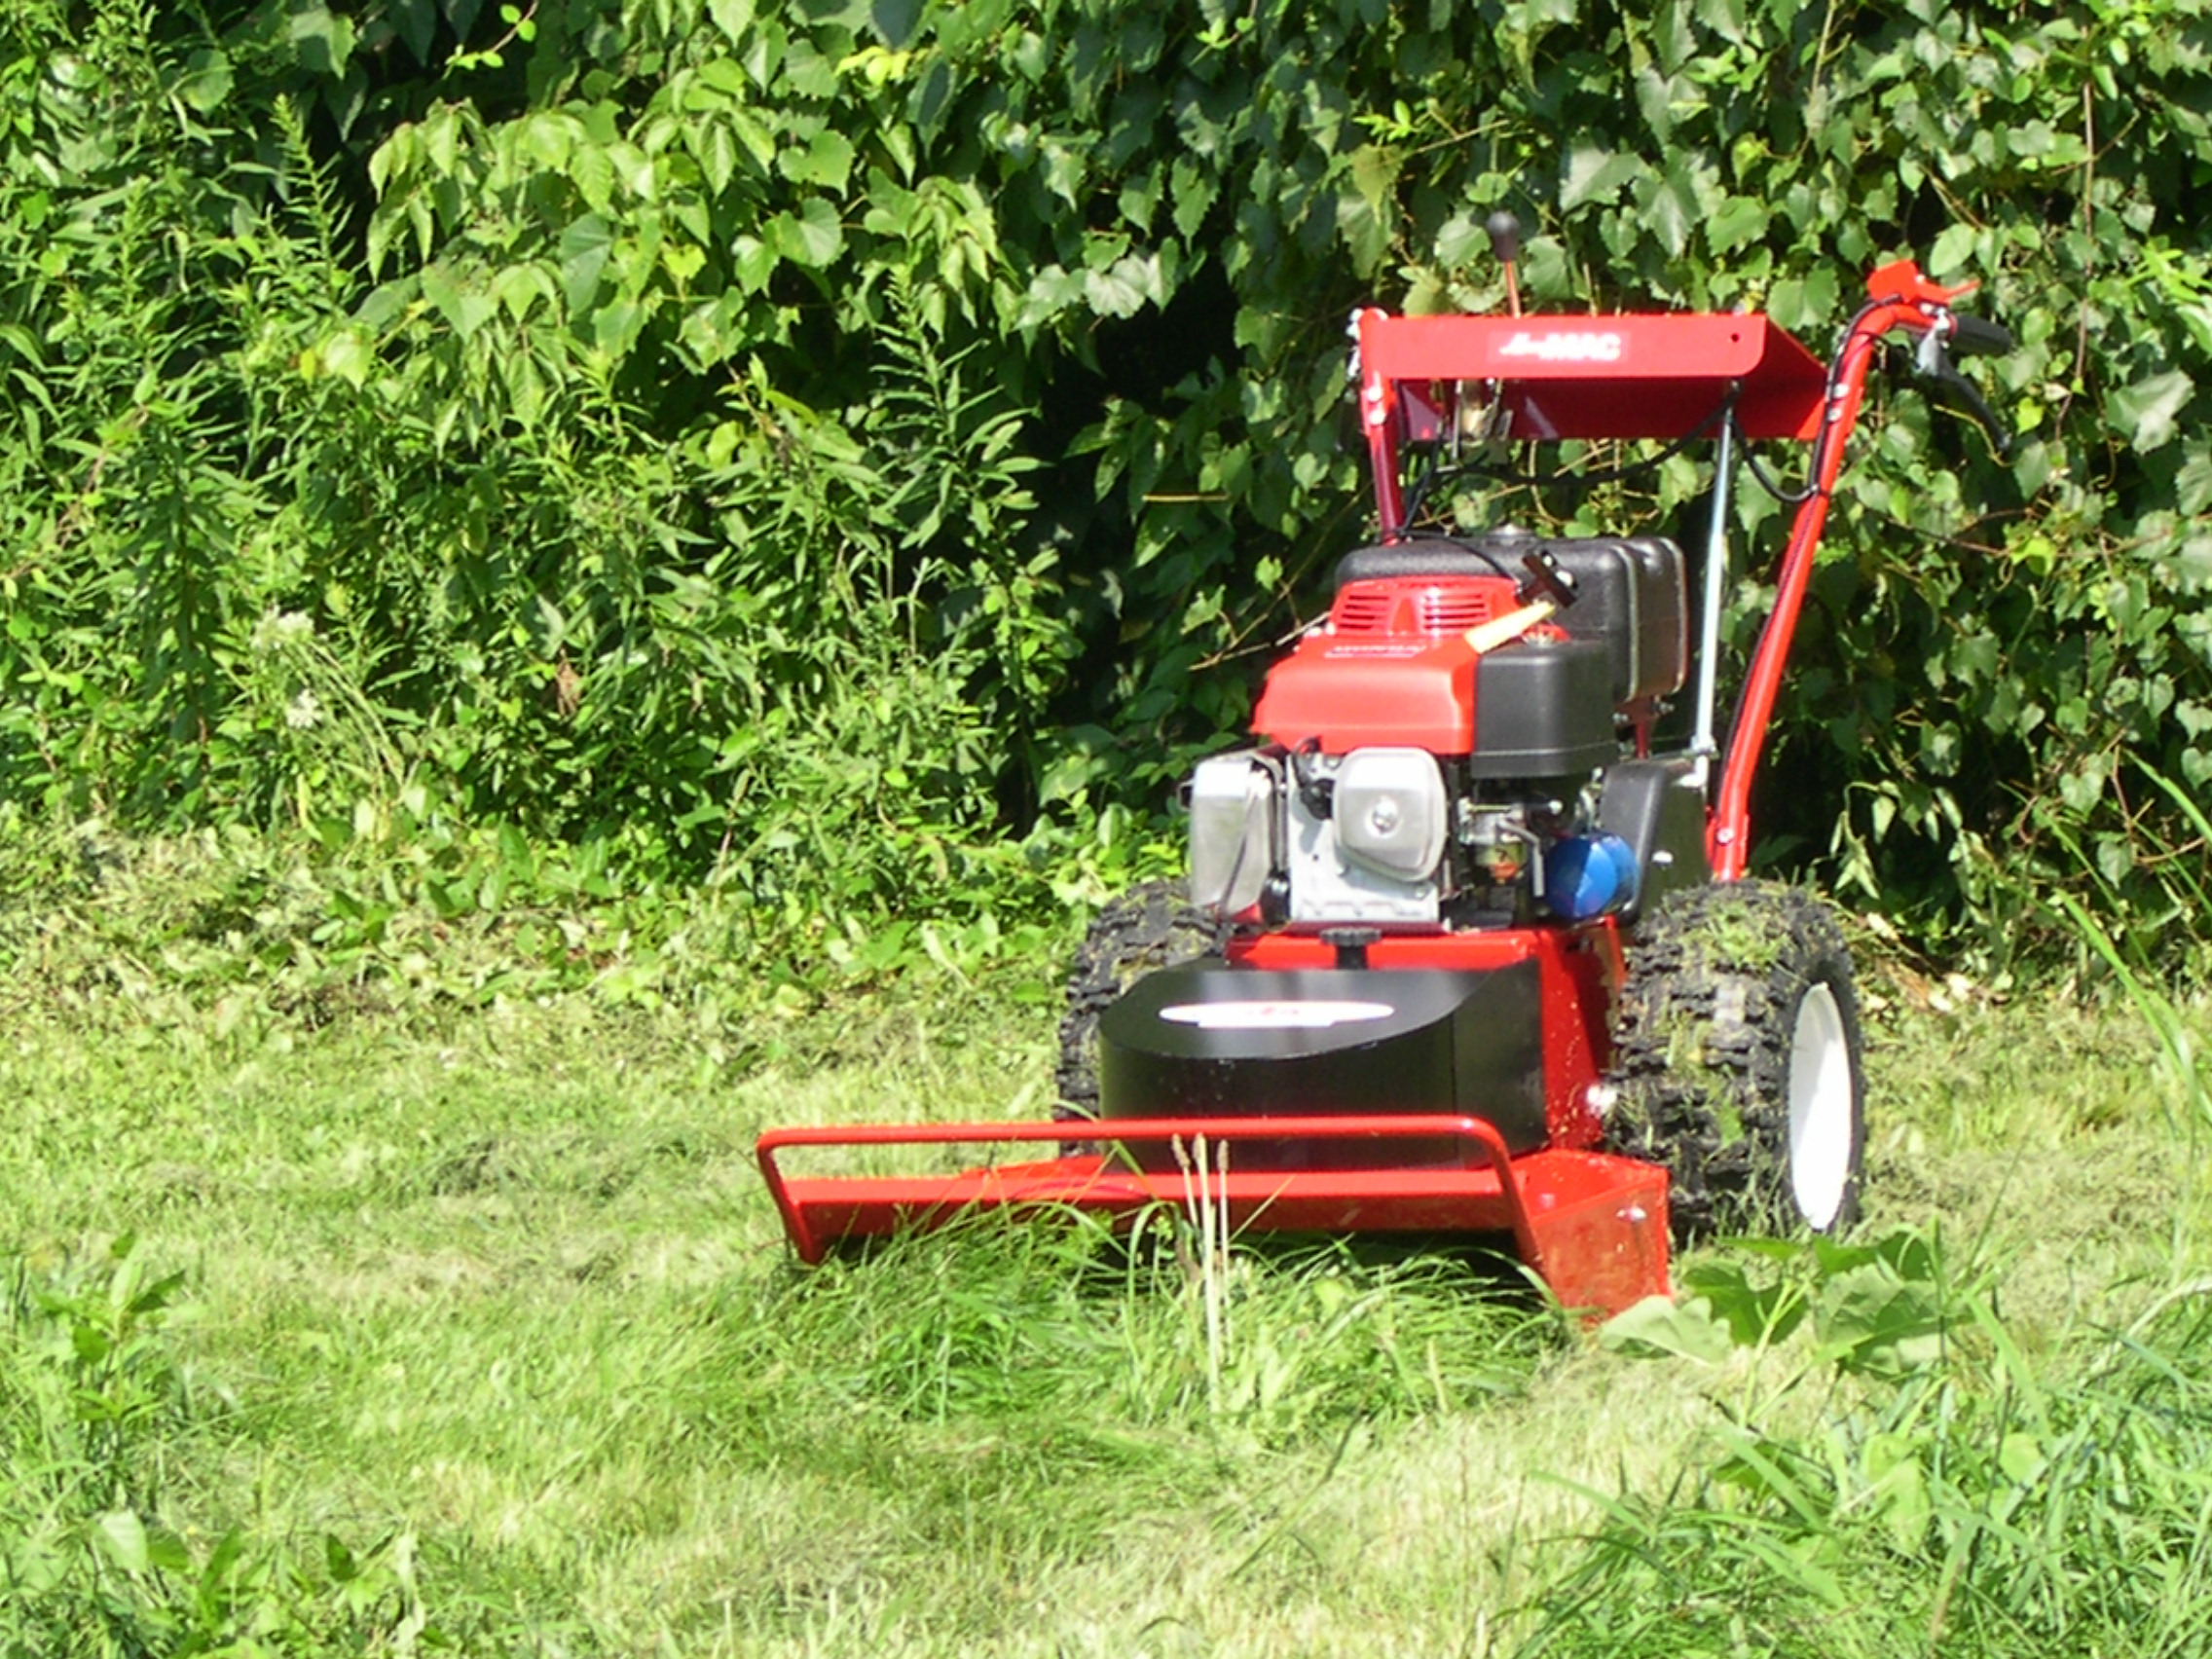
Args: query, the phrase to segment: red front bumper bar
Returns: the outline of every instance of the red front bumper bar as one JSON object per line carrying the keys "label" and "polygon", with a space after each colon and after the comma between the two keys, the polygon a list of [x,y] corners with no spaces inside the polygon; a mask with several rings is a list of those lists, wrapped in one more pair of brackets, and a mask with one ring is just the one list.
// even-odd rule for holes
{"label": "red front bumper bar", "polygon": [[[1232,1152],[1227,1170],[1206,1173],[1205,1190],[1235,1231],[1301,1233],[1511,1234],[1521,1256],[1566,1308],[1610,1313],[1668,1288],[1667,1174],[1657,1165],[1606,1154],[1547,1150],[1512,1158],[1494,1126],[1477,1118],[1428,1115],[1116,1120],[1094,1130],[1118,1143],[1280,1141],[1325,1143],[1452,1138],[1464,1149],[1457,1164],[1375,1168],[1239,1171]],[[785,1174],[778,1154],[801,1147],[1061,1142],[1086,1129],[1064,1123],[969,1124],[773,1128],[756,1143],[760,1168],[800,1259],[818,1263],[834,1242],[936,1224],[958,1212],[1017,1206],[1063,1205],[1127,1218],[1156,1205],[1181,1205],[1197,1193],[1198,1175],[1139,1171],[1110,1152],[933,1175],[795,1177]]]}

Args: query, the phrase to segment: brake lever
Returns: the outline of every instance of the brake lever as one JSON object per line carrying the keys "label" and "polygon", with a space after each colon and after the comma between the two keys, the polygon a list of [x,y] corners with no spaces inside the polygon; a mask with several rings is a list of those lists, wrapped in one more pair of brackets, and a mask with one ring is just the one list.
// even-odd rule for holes
{"label": "brake lever", "polygon": [[1933,328],[1919,336],[1914,351],[1914,371],[1923,379],[1931,380],[1964,406],[1963,412],[1982,427],[1998,460],[2008,458],[2014,435],[2003,424],[1976,386],[1952,364],[1942,332]]}

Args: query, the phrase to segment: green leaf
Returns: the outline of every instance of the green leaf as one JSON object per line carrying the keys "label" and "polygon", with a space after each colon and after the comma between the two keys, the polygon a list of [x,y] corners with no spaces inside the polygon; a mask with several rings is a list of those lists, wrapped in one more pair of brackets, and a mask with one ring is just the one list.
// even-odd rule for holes
{"label": "green leaf", "polygon": [[1765,204],[1751,198],[1731,197],[1706,222],[1707,242],[1715,253],[1726,254],[1762,240],[1766,235],[1772,218]]}
{"label": "green leaf", "polygon": [[776,247],[762,239],[742,235],[734,239],[731,249],[732,270],[741,287],[756,294],[765,289],[780,260]]}
{"label": "green leaf", "polygon": [[1710,1307],[1701,1298],[1678,1302],[1662,1295],[1646,1297],[1600,1325],[1597,1336],[1605,1348],[1635,1357],[1675,1356],[1704,1364],[1717,1364],[1726,1359],[1733,1347],[1729,1332],[1712,1318]]}
{"label": "green leaf", "polygon": [[2194,393],[2194,380],[2180,369],[2171,369],[2148,377],[2112,393],[2107,401],[2106,411],[2109,427],[2140,451],[2155,451],[2172,440],[2178,432],[2178,417]]}
{"label": "green leaf", "polygon": [[1663,145],[1672,138],[1674,87],[1672,79],[1650,64],[1644,64],[1636,71],[1635,95],[1638,108],[1652,135]]}
{"label": "green leaf", "polygon": [[688,136],[687,143],[711,191],[718,194],[726,190],[736,170],[738,156],[737,142],[728,124],[710,118],[701,118]]}
{"label": "green leaf", "polygon": [[375,359],[363,331],[353,328],[341,328],[321,341],[318,354],[319,366],[322,371],[340,378],[358,390],[364,386]]}
{"label": "green leaf", "polygon": [[1977,227],[1967,224],[1952,224],[1939,233],[1929,255],[1927,269],[1932,277],[1944,278],[1968,267],[1973,257],[1980,234]]}
{"label": "green leaf", "polygon": [[755,0],[707,0],[708,15],[718,29],[733,44],[740,42],[755,20]]}
{"label": "green leaf", "polygon": [[1454,213],[1439,229],[1433,244],[1433,253],[1436,263],[1448,271],[1462,268],[1487,243],[1484,228],[1470,208]]}
{"label": "green leaf", "polygon": [[1377,145],[1361,145],[1350,157],[1350,172],[1353,183],[1361,198],[1380,218],[1387,210],[1402,165],[1402,158],[1395,152]]}
{"label": "green leaf", "polygon": [[564,299],[571,315],[580,315],[589,309],[608,259],[613,238],[608,223],[595,213],[586,215],[571,223],[562,234],[558,247],[559,268]]}
{"label": "green leaf", "polygon": [[1741,43],[1746,39],[1747,21],[1744,0],[1696,0],[1697,20],[1724,40],[1733,43]]}
{"label": "green leaf", "polygon": [[437,13],[435,0],[391,0],[388,16],[396,32],[420,65],[428,66],[431,60],[431,49],[435,39]]}
{"label": "green leaf", "polygon": [[604,214],[612,211],[614,171],[612,163],[605,147],[597,142],[581,142],[574,147],[569,163],[569,175],[588,206],[595,212]]}
{"label": "green leaf", "polygon": [[1206,216],[1219,195],[1216,174],[1179,157],[1172,166],[1170,175],[1173,221],[1179,234],[1188,240],[1197,239],[1203,228]]}
{"label": "green leaf", "polygon": [[1104,316],[1128,317],[1161,298],[1158,262],[1131,253],[1116,260],[1109,266],[1085,273],[1084,294],[1093,313]]}
{"label": "green leaf", "polygon": [[497,311],[497,302],[489,295],[464,284],[457,278],[451,267],[440,261],[424,267],[422,276],[423,292],[456,333],[465,339],[493,317]]}
{"label": "green leaf", "polygon": [[896,50],[904,48],[913,40],[923,9],[922,0],[870,0],[868,11],[869,25],[886,46]]}
{"label": "green leaf", "polygon": [[312,73],[336,79],[344,74],[354,41],[353,25],[348,18],[333,15],[326,4],[296,5],[289,18],[288,35],[297,49],[302,65]]}
{"label": "green leaf", "polygon": [[1559,203],[1562,212],[1570,212],[1590,202],[1616,200],[1620,189],[1645,171],[1643,161],[1632,153],[1614,152],[1595,144],[1580,144],[1570,149],[1560,191]]}
{"label": "green leaf", "polygon": [[768,223],[768,240],[783,257],[810,269],[821,269],[834,260],[844,244],[842,227],[834,208],[824,199],[815,196],[802,203],[798,213],[779,213]]}
{"label": "green leaf", "polygon": [[1700,1263],[1684,1269],[1678,1276],[1682,1292],[1693,1297],[1725,1328],[1735,1345],[1748,1347],[1784,1340],[1798,1326],[1808,1308],[1803,1294],[1785,1280],[1755,1284],[1741,1263],[1729,1261]]}
{"label": "green leaf", "polygon": [[120,1568],[129,1573],[144,1573],[150,1567],[147,1531],[139,1516],[130,1510],[115,1510],[102,1515],[95,1524],[94,1535],[103,1550]]}
{"label": "green leaf", "polygon": [[211,114],[229,96],[234,83],[230,60],[224,53],[213,49],[201,49],[187,56],[184,74],[173,84],[172,92],[184,103],[202,115]]}
{"label": "green leaf", "polygon": [[795,150],[786,152],[778,169],[794,183],[816,186],[833,193],[842,193],[846,188],[855,154],[853,144],[840,134],[826,129],[814,135],[803,152]]}
{"label": "green leaf", "polygon": [[1696,209],[1689,183],[1677,166],[1661,175],[1650,175],[1638,193],[1638,205],[1650,229],[1670,257],[1678,258],[1686,248]]}

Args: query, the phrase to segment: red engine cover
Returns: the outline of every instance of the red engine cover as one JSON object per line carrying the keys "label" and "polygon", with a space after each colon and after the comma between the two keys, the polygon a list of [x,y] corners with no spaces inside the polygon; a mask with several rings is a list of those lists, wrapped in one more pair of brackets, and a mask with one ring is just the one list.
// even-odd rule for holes
{"label": "red engine cover", "polygon": [[1412,746],[1439,755],[1468,755],[1475,746],[1476,653],[1464,638],[1466,630],[1512,609],[1516,603],[1514,584],[1505,578],[1454,576],[1376,579],[1348,583],[1338,595],[1326,626],[1301,640],[1292,654],[1271,669],[1252,722],[1256,734],[1291,749],[1316,741],[1324,754],[1341,754],[1365,746]]}

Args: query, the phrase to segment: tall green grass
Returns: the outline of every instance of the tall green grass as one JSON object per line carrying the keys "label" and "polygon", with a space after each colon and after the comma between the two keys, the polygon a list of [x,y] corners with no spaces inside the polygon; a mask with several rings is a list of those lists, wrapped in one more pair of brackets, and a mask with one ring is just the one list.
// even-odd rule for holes
{"label": "tall green grass", "polygon": [[[1020,963],[725,1007],[705,1022],[671,966],[658,1003],[576,986],[318,1007],[268,997],[241,1014],[163,984],[161,959],[216,948],[186,925],[135,942],[155,994],[67,995],[97,952],[69,937],[22,952],[0,1066],[0,1258],[11,1289],[0,1339],[0,1653],[339,1652],[1077,1654],[1825,1652],[2126,1652],[2124,1629],[2186,1652],[2199,1581],[2191,1505],[2203,1506],[2202,1180],[2170,1095],[2161,1039],[2129,1011],[1946,996],[1941,1007],[1882,987],[1867,1235],[1818,1251],[1700,1253],[1681,1266],[1706,1308],[1604,1345],[1560,1327],[1494,1264],[1429,1254],[1259,1249],[1166,1217],[1152,1242],[1120,1248],[1080,1221],[1024,1230],[978,1223],[808,1271],[792,1263],[749,1155],[765,1123],[1037,1113],[1050,1072],[1051,1016]],[[497,958],[497,940],[454,930],[456,976]],[[160,886],[141,861],[109,893]],[[200,905],[166,888],[165,928]]]}
{"label": "tall green grass", "polygon": [[1725,1419],[1714,1428],[1714,1456],[1661,1491],[1602,1497],[1598,1526],[1574,1543],[1567,1568],[1530,1603],[1521,1655],[1966,1654],[2046,1655],[2198,1653],[2212,1638],[2212,1307],[2201,1279],[2156,1301],[2123,1328],[2078,1330],[2057,1353],[2033,1362],[2012,1340],[1985,1292],[1944,1296],[1945,1340],[1870,1385],[1846,1376],[1811,1422],[1787,1408]]}

